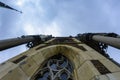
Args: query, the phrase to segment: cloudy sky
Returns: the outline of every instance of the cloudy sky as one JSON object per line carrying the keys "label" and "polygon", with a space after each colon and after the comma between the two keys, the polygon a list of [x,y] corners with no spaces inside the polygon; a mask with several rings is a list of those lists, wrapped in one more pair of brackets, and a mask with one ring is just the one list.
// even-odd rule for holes
{"label": "cloudy sky", "polygon": [[[114,32],[118,34],[120,34],[120,0],[0,0],[0,1],[5,3],[12,7],[22,11],[23,13],[21,14],[17,12],[3,8],[0,8],[0,39],[5,39],[9,38],[18,37],[22,35],[41,34],[51,34],[54,36],[67,36],[71,35],[74,36],[78,34],[78,33],[93,32]],[[2,62],[14,56],[19,54],[19,53],[24,51],[28,49],[23,45],[21,46],[3,51],[0,52],[0,62]],[[109,55],[115,59],[116,61],[120,63],[120,50],[115,49],[110,47],[108,50]]]}

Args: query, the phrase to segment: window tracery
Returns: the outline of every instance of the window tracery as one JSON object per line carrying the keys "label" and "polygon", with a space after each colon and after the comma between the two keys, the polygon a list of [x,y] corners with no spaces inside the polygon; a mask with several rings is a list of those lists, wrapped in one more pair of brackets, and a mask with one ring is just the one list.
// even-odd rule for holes
{"label": "window tracery", "polygon": [[68,59],[64,56],[60,54],[59,54],[57,55],[56,55],[47,60],[43,66],[41,70],[40,68],[40,70],[37,75],[36,74],[35,80],[73,80],[72,77],[72,75],[73,67]]}

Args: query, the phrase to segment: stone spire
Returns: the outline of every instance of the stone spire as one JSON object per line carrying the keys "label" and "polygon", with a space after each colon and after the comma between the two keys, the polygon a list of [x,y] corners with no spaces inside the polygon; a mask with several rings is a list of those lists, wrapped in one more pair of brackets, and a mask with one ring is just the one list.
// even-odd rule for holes
{"label": "stone spire", "polygon": [[16,11],[20,13],[22,13],[22,11],[20,11],[9,6],[2,2],[0,2],[0,7],[1,7],[9,9]]}

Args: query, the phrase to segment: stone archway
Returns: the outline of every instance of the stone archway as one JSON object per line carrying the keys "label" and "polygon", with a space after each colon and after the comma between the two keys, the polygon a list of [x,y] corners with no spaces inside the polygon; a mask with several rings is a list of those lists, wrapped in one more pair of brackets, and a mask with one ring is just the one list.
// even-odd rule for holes
{"label": "stone archway", "polygon": [[[73,67],[73,71],[72,74],[74,78],[74,80],[78,79],[77,78],[77,75],[76,74],[77,70],[80,65],[81,60],[82,58],[83,60],[82,56],[84,56],[79,54],[82,54],[82,50],[79,49],[75,47],[67,45],[51,45],[53,46],[48,46],[38,50],[37,52],[39,52],[35,55],[41,55],[41,59],[42,59],[39,65],[40,65],[39,71],[41,68],[42,70],[42,65],[50,58],[55,55],[59,55],[60,54],[66,57],[71,63]],[[37,75],[38,72],[35,72],[37,73],[33,76]],[[81,59],[80,58],[81,55]],[[34,80],[33,78],[32,80]]]}

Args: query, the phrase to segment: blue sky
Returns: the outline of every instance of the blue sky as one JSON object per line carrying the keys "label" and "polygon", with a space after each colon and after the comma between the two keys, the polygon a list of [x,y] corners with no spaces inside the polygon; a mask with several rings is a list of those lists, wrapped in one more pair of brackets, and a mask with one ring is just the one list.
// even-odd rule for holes
{"label": "blue sky", "polygon": [[[0,1],[5,3],[19,10],[22,10],[23,13],[21,14],[17,12],[10,10],[2,8],[0,8],[0,39],[5,39],[9,38],[18,37],[22,35],[41,34],[51,34],[54,36],[67,36],[71,35],[74,36],[78,34],[78,33],[93,32],[114,32],[118,34],[120,34],[120,9],[120,0],[0,0]],[[5,51],[1,51],[0,54],[0,62],[2,62],[18,54],[19,53],[24,51],[27,50],[24,45],[11,49],[9,49]],[[108,50],[108,52],[116,61],[120,63],[120,50],[115,49],[110,47]]]}

